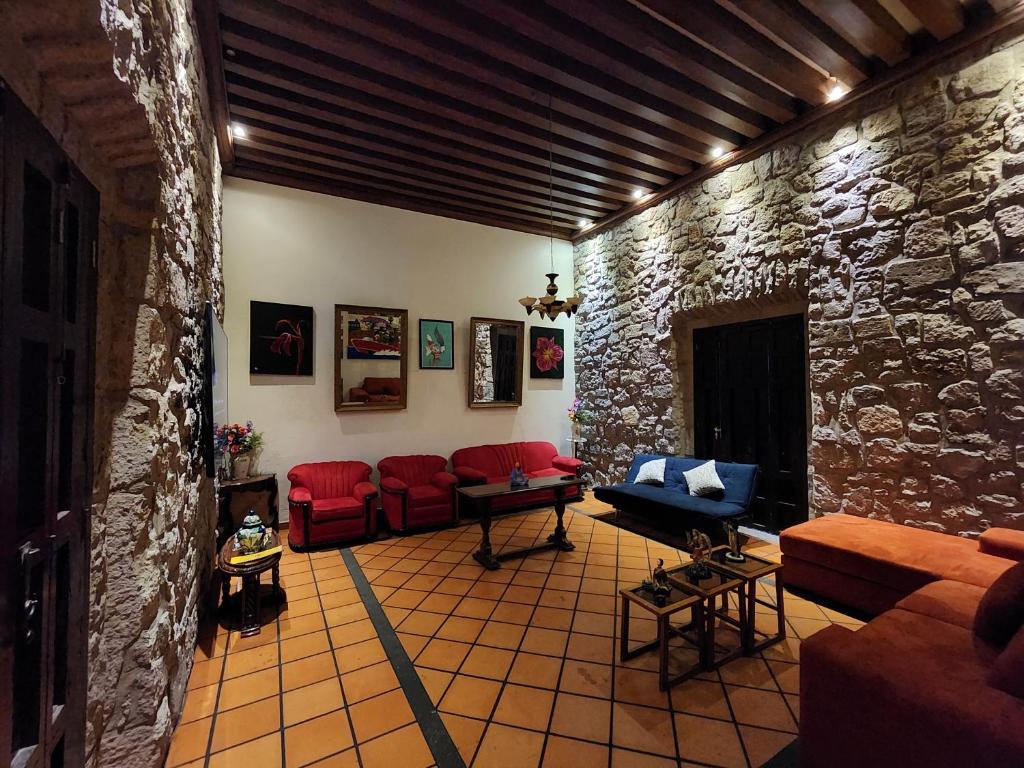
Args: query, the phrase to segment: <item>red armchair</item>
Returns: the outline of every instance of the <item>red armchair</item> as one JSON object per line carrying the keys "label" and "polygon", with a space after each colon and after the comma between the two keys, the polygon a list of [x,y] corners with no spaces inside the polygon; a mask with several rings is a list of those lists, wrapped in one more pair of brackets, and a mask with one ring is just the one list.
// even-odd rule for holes
{"label": "red armchair", "polygon": [[[452,456],[453,471],[461,485],[468,485],[503,482],[507,481],[517,462],[528,478],[549,476],[580,475],[583,463],[577,459],[558,455],[555,445],[547,442],[517,442],[513,443],[470,447],[457,450]],[[551,490],[540,490],[492,500],[493,510],[542,506],[555,503],[555,493]],[[565,489],[565,501],[577,501],[582,499],[582,485]]]}
{"label": "red armchair", "polygon": [[369,480],[372,467],[360,461],[337,461],[302,464],[292,468],[287,475],[291,485],[288,498],[289,506],[289,544],[294,549],[300,550],[319,545],[338,544],[353,540],[373,537],[376,532],[376,509],[377,489]]}
{"label": "red armchair", "polygon": [[389,529],[399,532],[411,529],[457,522],[455,488],[458,482],[457,477],[445,471],[448,461],[439,455],[411,455],[407,456],[393,456],[382,459],[377,465],[381,478],[380,484],[382,504]]}
{"label": "red armchair", "polygon": [[401,393],[401,378],[366,377],[361,387],[351,387],[349,397],[351,402],[380,403],[399,402]]}

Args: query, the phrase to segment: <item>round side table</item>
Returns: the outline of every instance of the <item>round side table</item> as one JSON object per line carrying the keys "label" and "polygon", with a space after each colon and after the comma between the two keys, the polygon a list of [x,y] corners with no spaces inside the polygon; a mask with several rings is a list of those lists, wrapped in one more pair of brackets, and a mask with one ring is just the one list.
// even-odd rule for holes
{"label": "round side table", "polygon": [[[272,570],[273,593],[278,600],[284,596],[280,586],[279,565],[282,555],[280,551],[266,557],[239,564],[231,564],[231,558],[240,554],[234,548],[235,540],[232,534],[221,548],[218,559],[218,566],[226,577],[223,584],[223,594],[225,601],[229,595],[230,577],[238,577],[242,579],[241,610],[241,637],[248,637],[261,632],[260,616],[260,575],[268,570]],[[280,542],[277,532],[271,531],[270,548],[278,546]]]}

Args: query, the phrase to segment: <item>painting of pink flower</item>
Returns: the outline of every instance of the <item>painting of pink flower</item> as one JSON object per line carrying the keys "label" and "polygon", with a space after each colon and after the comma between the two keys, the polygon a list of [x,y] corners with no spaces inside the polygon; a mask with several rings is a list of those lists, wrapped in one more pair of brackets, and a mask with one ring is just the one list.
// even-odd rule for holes
{"label": "painting of pink flower", "polygon": [[531,378],[564,378],[564,369],[562,363],[564,356],[564,350],[562,345],[563,331],[559,329],[547,329],[535,327],[531,329],[531,340],[533,348],[531,355]]}

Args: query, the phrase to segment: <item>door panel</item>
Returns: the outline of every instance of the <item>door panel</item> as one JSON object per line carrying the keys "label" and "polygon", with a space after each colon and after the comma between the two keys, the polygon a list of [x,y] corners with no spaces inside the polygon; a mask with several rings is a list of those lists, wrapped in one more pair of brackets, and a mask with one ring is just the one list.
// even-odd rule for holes
{"label": "door panel", "polygon": [[94,258],[98,224],[98,197],[32,115],[0,82],[0,275],[0,493],[0,767],[80,766],[84,760],[84,724],[88,566],[88,516],[91,488],[90,436],[93,390]]}
{"label": "door panel", "polygon": [[805,357],[803,316],[793,316],[699,329],[693,331],[695,448],[698,456],[743,463],[757,463],[761,469],[761,481],[751,510],[754,524],[774,532],[807,519]]}

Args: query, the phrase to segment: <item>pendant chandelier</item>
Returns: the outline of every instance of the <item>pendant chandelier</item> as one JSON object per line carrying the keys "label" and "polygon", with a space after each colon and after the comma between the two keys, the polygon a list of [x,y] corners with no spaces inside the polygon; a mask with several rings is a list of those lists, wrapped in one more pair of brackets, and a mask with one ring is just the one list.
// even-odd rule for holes
{"label": "pendant chandelier", "polygon": [[524,308],[529,317],[534,311],[554,322],[560,313],[571,316],[577,312],[582,302],[582,297],[578,295],[571,296],[563,300],[557,299],[558,287],[555,281],[558,276],[554,271],[553,250],[553,169],[551,99],[549,94],[548,101],[549,155],[549,246],[550,272],[546,274],[548,281],[544,296],[537,298],[528,296],[522,298],[518,301]]}

